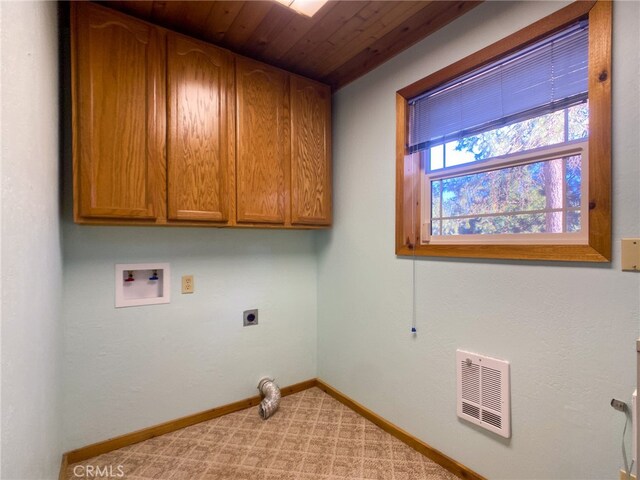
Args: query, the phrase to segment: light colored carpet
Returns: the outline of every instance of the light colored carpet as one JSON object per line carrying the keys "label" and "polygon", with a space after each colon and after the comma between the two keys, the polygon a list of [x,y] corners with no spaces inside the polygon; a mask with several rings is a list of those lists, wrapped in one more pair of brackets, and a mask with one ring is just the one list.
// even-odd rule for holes
{"label": "light colored carpet", "polygon": [[452,480],[456,477],[317,388],[313,388],[284,398],[277,413],[266,421],[261,420],[256,407],[231,414],[142,442],[68,467],[68,478],[74,480],[83,479],[108,478],[104,473],[110,473],[112,478],[186,480],[256,480],[377,479],[394,480],[441,479]]}

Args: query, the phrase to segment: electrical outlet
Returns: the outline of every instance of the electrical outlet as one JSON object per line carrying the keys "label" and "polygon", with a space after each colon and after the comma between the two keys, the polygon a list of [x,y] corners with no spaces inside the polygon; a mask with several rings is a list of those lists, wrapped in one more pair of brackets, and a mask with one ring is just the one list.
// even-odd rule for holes
{"label": "electrical outlet", "polygon": [[194,282],[193,275],[183,275],[182,278],[182,294],[189,294],[194,293]]}
{"label": "electrical outlet", "polygon": [[627,406],[625,402],[616,399],[612,399],[610,403],[613,408],[618,411],[623,412],[627,409]]}
{"label": "electrical outlet", "polygon": [[248,310],[243,312],[243,326],[247,326],[256,325],[258,324],[258,309],[251,309],[253,310]]}

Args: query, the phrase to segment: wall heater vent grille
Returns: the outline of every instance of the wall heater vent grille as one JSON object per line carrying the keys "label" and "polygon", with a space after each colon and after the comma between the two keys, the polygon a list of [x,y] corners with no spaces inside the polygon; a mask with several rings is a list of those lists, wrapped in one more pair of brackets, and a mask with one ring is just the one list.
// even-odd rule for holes
{"label": "wall heater vent grille", "polygon": [[458,416],[497,434],[507,438],[511,437],[510,420],[510,385],[509,366],[508,362],[464,351],[457,350],[456,356],[457,364],[457,412]]}

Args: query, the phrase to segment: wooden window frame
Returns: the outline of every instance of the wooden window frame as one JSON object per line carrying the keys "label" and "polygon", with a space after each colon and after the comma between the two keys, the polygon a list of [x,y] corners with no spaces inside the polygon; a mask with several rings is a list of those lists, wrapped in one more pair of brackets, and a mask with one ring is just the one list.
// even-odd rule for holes
{"label": "wooden window frame", "polygon": [[[611,258],[611,64],[612,2],[607,0],[578,1],[483,49],[396,92],[396,254],[400,256],[423,256],[565,261],[578,262],[609,262]],[[589,65],[588,69],[589,107],[589,152],[588,191],[589,221],[588,244],[423,244],[419,241],[421,173],[418,156],[408,154],[408,100],[453,79],[520,49],[583,18],[589,19]]]}

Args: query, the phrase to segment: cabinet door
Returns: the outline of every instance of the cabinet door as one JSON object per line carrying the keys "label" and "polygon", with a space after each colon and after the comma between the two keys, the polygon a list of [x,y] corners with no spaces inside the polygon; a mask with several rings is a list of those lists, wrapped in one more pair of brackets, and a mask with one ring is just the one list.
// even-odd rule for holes
{"label": "cabinet door", "polygon": [[169,219],[224,222],[229,218],[229,183],[232,167],[229,142],[233,137],[229,132],[229,128],[233,128],[233,108],[228,106],[228,98],[233,87],[233,76],[232,59],[228,52],[195,40],[169,33],[167,59],[168,105],[168,141],[167,146]]}
{"label": "cabinet door", "polygon": [[331,223],[331,192],[330,125],[331,96],[329,87],[297,76],[291,76],[291,137],[292,141],[291,160],[291,199],[292,223],[299,224],[326,225]]}
{"label": "cabinet door", "polygon": [[288,88],[288,77],[284,72],[244,58],[236,59],[237,117],[237,222],[284,224],[287,219],[285,215],[286,187],[288,180],[289,159],[290,149],[289,145]]}
{"label": "cabinet door", "polygon": [[74,99],[74,171],[76,192],[74,206],[76,217],[98,217],[151,220],[165,217],[165,166],[164,147],[165,127],[164,50],[161,33],[153,27],[87,2],[74,3],[73,61]]}

